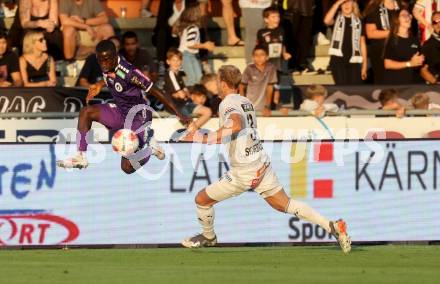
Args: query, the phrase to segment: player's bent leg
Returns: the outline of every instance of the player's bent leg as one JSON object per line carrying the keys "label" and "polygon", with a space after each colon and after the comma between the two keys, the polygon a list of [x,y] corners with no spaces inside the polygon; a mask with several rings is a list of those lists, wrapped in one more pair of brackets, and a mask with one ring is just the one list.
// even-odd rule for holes
{"label": "player's bent leg", "polygon": [[124,173],[128,174],[132,174],[134,173],[148,162],[151,156],[151,150],[148,148],[143,148],[135,153],[132,157],[127,158],[123,157],[121,157],[121,169]]}
{"label": "player's bent leg", "polygon": [[196,235],[190,238],[186,239],[181,242],[184,247],[190,248],[211,247],[217,245],[217,240],[216,235],[214,231],[214,220],[215,214],[213,206],[217,201],[209,197],[205,189],[204,189],[199,192],[195,198],[196,208],[198,220],[202,228],[202,233]]}
{"label": "player's bent leg", "polygon": [[82,108],[79,114],[78,123],[77,130],[78,128],[76,140],[77,142],[78,152],[74,156],[66,159],[57,161],[57,166],[63,168],[76,168],[80,169],[88,167],[88,162],[85,153],[87,149],[88,144],[87,140],[89,140],[88,133],[91,127],[93,121],[99,121],[100,117],[100,108],[97,106],[87,106]]}
{"label": "player's bent leg", "polygon": [[316,224],[320,226],[333,235],[338,241],[344,253],[348,253],[351,249],[351,241],[346,231],[346,223],[342,220],[334,221],[330,221],[315,210],[311,207],[305,203],[298,201],[292,199],[288,197],[284,190],[281,190],[276,193],[270,196],[265,197],[266,202],[272,207],[278,211],[283,212],[294,215],[311,223]]}
{"label": "player's bent leg", "polygon": [[195,199],[198,220],[202,228],[202,233],[188,239],[186,239],[181,243],[185,247],[194,248],[212,246],[217,245],[217,238],[214,229],[214,220],[215,214],[213,205],[229,198],[239,195],[247,190],[248,187],[240,183],[233,178],[230,173],[226,173],[220,180],[210,185],[198,193]]}

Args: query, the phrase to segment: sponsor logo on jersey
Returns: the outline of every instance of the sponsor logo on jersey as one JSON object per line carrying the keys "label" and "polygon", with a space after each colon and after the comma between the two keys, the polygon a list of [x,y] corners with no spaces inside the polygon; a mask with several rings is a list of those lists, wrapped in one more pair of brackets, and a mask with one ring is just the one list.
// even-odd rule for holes
{"label": "sponsor logo on jersey", "polygon": [[224,113],[225,116],[230,113],[236,111],[235,109],[230,107],[231,108],[227,108]]}
{"label": "sponsor logo on jersey", "polygon": [[126,75],[127,74],[120,70],[117,70],[116,73],[117,76],[123,79],[125,79]]}
{"label": "sponsor logo on jersey", "polygon": [[123,89],[122,85],[118,82],[115,84],[115,90],[118,92],[122,92],[123,90]]}
{"label": "sponsor logo on jersey", "polygon": [[249,147],[246,147],[245,150],[245,155],[248,156],[255,154],[263,150],[264,149],[262,144],[261,141],[258,141],[257,143]]}
{"label": "sponsor logo on jersey", "polygon": [[245,103],[247,104],[242,104],[241,106],[243,110],[243,111],[247,112],[254,111],[253,105],[249,103]]}
{"label": "sponsor logo on jersey", "polygon": [[129,70],[123,66],[122,65],[118,65],[118,71],[121,70],[127,74],[129,73]]}
{"label": "sponsor logo on jersey", "polygon": [[78,238],[80,231],[77,225],[72,221],[64,217],[56,215],[46,210],[23,210],[0,210],[0,246],[15,245],[52,245],[67,244],[72,242]]}

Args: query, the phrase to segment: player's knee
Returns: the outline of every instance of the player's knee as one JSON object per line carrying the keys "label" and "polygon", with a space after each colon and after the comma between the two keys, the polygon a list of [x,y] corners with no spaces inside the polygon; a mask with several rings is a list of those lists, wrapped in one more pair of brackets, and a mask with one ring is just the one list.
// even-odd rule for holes
{"label": "player's knee", "polygon": [[134,173],[136,170],[129,164],[125,164],[125,163],[121,165],[121,169],[124,173],[129,175]]}
{"label": "player's knee", "polygon": [[197,194],[195,198],[195,202],[196,204],[201,206],[205,206],[207,205],[206,202],[206,198],[204,196],[204,190],[201,191]]}
{"label": "player's knee", "polygon": [[83,107],[80,111],[80,117],[85,119],[92,120],[94,118],[95,114],[96,111],[91,107],[89,106],[85,106],[87,107]]}

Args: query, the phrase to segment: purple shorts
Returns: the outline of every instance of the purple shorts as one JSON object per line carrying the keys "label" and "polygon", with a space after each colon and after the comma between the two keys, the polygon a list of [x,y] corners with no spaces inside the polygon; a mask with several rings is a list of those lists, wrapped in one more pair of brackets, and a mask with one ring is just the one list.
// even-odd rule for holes
{"label": "purple shorts", "polygon": [[107,129],[114,131],[125,128],[128,128],[134,131],[137,135],[139,139],[139,147],[142,148],[145,142],[145,136],[144,138],[145,131],[151,124],[152,117],[151,112],[146,109],[141,109],[131,118],[123,114],[118,107],[114,104],[102,104],[98,105],[100,112],[100,116],[99,123],[103,124]]}

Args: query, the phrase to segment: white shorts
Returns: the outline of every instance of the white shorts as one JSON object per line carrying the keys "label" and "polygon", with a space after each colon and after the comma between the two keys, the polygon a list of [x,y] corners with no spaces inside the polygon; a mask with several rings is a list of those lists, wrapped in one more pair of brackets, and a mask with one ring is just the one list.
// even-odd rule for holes
{"label": "white shorts", "polygon": [[277,177],[271,166],[268,166],[263,174],[259,179],[257,175],[254,179],[246,179],[242,180],[234,177],[233,169],[224,174],[222,178],[216,182],[206,187],[206,192],[209,197],[214,200],[218,201],[222,201],[231,197],[237,196],[244,192],[251,190],[255,191],[264,198],[270,197],[278,192],[284,188],[279,182]]}

